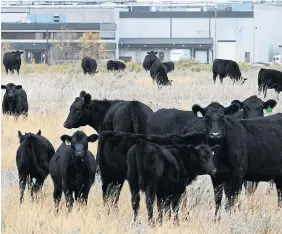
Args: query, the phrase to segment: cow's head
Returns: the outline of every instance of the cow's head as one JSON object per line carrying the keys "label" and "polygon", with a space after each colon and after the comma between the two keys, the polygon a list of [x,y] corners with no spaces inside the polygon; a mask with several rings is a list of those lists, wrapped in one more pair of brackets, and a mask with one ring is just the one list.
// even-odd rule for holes
{"label": "cow's head", "polygon": [[225,128],[225,116],[227,115],[231,115],[238,111],[241,107],[239,105],[235,103],[230,105],[229,107],[225,107],[220,104],[216,102],[213,102],[205,108],[203,108],[197,104],[193,105],[192,110],[196,116],[199,111],[205,119],[205,125],[207,133],[208,139],[216,142],[222,140],[225,136],[226,131]]}
{"label": "cow's head", "polygon": [[268,101],[264,102],[259,98],[255,95],[254,95],[252,96],[251,96],[242,102],[238,100],[234,100],[230,103],[234,104],[235,103],[239,105],[243,112],[243,117],[244,119],[260,117],[264,116],[264,114],[263,110],[266,110],[269,106],[272,110],[277,104],[276,100],[270,99]]}
{"label": "cow's head", "polygon": [[12,51],[13,54],[16,61],[17,59],[17,61],[21,60],[21,54],[23,54],[23,51],[16,50],[18,51]]}
{"label": "cow's head", "polygon": [[6,90],[6,94],[8,98],[12,99],[17,95],[17,91],[21,89],[23,87],[20,85],[16,85],[12,83],[8,83],[7,85],[1,85],[1,89],[5,89]]}
{"label": "cow's head", "polygon": [[76,131],[72,136],[67,135],[63,135],[61,136],[61,140],[67,145],[71,146],[71,147],[73,151],[73,156],[80,161],[84,161],[88,148],[88,142],[94,142],[100,137],[96,134],[93,134],[89,136],[87,136],[84,132],[80,131]]}
{"label": "cow's head", "polygon": [[64,127],[69,129],[73,128],[77,128],[81,126],[86,126],[88,123],[90,112],[91,95],[86,93],[85,91],[81,91],[80,96],[76,98],[75,99],[75,100],[70,107],[69,115],[64,123]]}
{"label": "cow's head", "polygon": [[188,145],[187,149],[187,153],[191,156],[193,157],[193,159],[197,161],[198,168],[197,168],[200,174],[208,174],[212,176],[215,176],[216,172],[216,168],[213,162],[214,162],[214,154],[215,156],[218,152],[221,146],[217,145],[210,147],[208,145],[202,144],[197,146]]}
{"label": "cow's head", "polygon": [[[31,135],[33,133],[26,133],[23,135],[21,131],[18,131],[18,136],[21,144],[25,139],[26,141],[27,136]],[[41,130],[39,130],[36,135],[40,135],[41,137]]]}
{"label": "cow's head", "polygon": [[150,51],[146,53],[149,54],[146,56],[149,56],[150,63],[154,62],[158,57],[155,55],[159,52]]}

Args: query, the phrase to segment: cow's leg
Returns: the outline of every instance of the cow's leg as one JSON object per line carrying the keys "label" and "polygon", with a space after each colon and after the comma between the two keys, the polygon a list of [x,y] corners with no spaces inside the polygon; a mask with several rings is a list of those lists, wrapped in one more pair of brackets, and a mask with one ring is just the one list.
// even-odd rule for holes
{"label": "cow's leg", "polygon": [[67,207],[69,212],[70,212],[73,206],[74,200],[73,195],[71,190],[67,189],[64,193],[65,194],[66,202],[66,207]]}
{"label": "cow's leg", "polygon": [[163,221],[164,202],[162,198],[158,196],[157,199],[158,215],[158,221],[161,225]]}
{"label": "cow's leg", "polygon": [[156,192],[156,188],[154,184],[151,184],[147,186],[145,194],[146,196],[146,205],[148,213],[148,220],[150,225],[152,225],[154,224],[153,217],[153,206],[155,198]]}
{"label": "cow's leg", "polygon": [[16,69],[18,76],[19,74],[19,69]]}
{"label": "cow's leg", "polygon": [[60,186],[54,185],[54,189],[53,196],[55,207],[55,212],[58,213],[59,205],[62,195],[62,188]]}
{"label": "cow's leg", "polygon": [[219,77],[221,85],[223,82],[223,78],[225,77],[220,75]]}
{"label": "cow's leg", "polygon": [[89,184],[85,184],[85,185],[81,191],[81,199],[80,197],[79,201],[81,204],[86,206],[88,201],[88,197],[91,186],[91,182],[87,183]]}
{"label": "cow's leg", "polygon": [[32,200],[37,199],[38,192],[40,191],[43,185],[43,180],[41,179],[36,178],[36,182],[32,185],[31,192],[31,194]]}
{"label": "cow's leg", "polygon": [[258,182],[244,181],[243,184],[244,182],[245,191],[246,189],[246,194],[251,195],[255,193],[253,192],[255,192],[257,188],[259,183]]}
{"label": "cow's leg", "polygon": [[6,73],[8,76],[8,69],[9,71],[8,67],[5,67]]}
{"label": "cow's leg", "polygon": [[272,188],[273,190],[274,187],[274,182],[272,179],[269,183],[267,190],[267,194],[270,194]]}
{"label": "cow's leg", "polygon": [[175,195],[175,196],[172,201],[172,207],[174,214],[174,224],[178,226],[179,224],[179,214],[178,216],[180,202],[181,198],[181,196],[182,195],[179,194]]}
{"label": "cow's leg", "polygon": [[26,187],[26,183],[28,175],[24,174],[20,174],[22,175],[19,175],[19,182],[20,198],[20,204],[22,204],[24,195],[25,187]]}
{"label": "cow's leg", "polygon": [[219,217],[217,218],[220,219],[220,215],[218,216],[218,213],[221,206],[221,203],[223,195],[223,180],[222,176],[217,176],[217,178],[212,178],[212,182],[214,190],[214,196],[216,208],[215,211],[215,218]]}
{"label": "cow's leg", "polygon": [[138,221],[137,220],[138,213],[140,206],[140,197],[138,183],[134,183],[136,182],[132,180],[128,180],[131,193],[131,199],[132,207],[134,214],[134,222]]}
{"label": "cow's leg", "polygon": [[235,172],[231,179],[226,185],[226,195],[227,199],[226,210],[231,211],[231,207],[232,209],[234,206],[235,200],[237,199],[240,192],[242,188],[243,182],[243,177],[240,172],[240,171]]}
{"label": "cow's leg", "polygon": [[282,208],[282,176],[279,177],[274,180],[274,181],[276,185],[278,200],[278,208]]}
{"label": "cow's leg", "polygon": [[105,204],[111,205],[107,203],[111,202],[114,206],[114,207],[117,211],[118,208],[117,205],[119,198],[121,190],[123,186],[124,181],[120,182],[103,183],[102,188],[103,192],[103,196],[104,204],[107,205]]}
{"label": "cow's leg", "polygon": [[215,85],[217,74],[216,72],[213,72],[213,81]]}

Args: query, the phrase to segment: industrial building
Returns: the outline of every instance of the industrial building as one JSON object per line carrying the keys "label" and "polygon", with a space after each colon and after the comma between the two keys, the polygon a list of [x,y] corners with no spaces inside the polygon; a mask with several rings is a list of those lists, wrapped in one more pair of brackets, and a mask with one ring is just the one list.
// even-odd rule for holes
{"label": "industrial building", "polygon": [[[58,4],[30,2],[23,2],[12,4],[2,4],[1,13],[1,36],[2,42],[10,42],[14,48],[24,50],[24,58],[26,62],[33,62],[39,63],[46,61],[50,64],[60,62],[60,57],[53,47],[59,40],[63,28],[67,28],[67,33],[75,33],[76,37],[71,42],[79,46],[79,37],[85,32],[92,32],[99,33],[102,42],[106,44],[106,50],[109,58],[121,59],[142,62],[148,50],[154,50],[159,52],[159,57],[163,60],[178,60],[182,58],[192,58],[202,63],[210,63],[216,58],[232,59],[238,62],[271,61],[272,57],[279,52],[279,48],[282,44],[282,32],[281,28],[282,16],[282,4],[278,2],[274,4],[246,2],[206,3],[156,3],[152,4],[128,2],[108,4],[107,5],[90,3],[85,1],[75,2],[71,0],[67,2],[58,2]],[[71,60],[80,60],[79,50],[71,50],[69,56]]]}

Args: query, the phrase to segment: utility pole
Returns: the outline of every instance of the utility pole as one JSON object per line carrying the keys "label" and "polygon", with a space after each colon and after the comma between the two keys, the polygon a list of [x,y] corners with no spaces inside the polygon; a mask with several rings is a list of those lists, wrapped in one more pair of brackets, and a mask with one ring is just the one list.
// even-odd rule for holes
{"label": "utility pole", "polygon": [[215,31],[214,36],[215,34],[214,38],[215,36],[215,43],[214,41],[215,45],[214,43],[215,47],[214,45],[215,51],[214,55],[215,53],[215,60],[217,57],[217,8],[216,4],[214,8],[215,12],[215,24],[214,22],[215,28],[214,29]]}

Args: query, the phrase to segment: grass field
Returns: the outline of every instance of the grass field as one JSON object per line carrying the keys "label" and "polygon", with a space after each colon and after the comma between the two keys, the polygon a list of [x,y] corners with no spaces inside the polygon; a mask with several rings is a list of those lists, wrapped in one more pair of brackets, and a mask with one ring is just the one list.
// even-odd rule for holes
{"label": "grass field", "polygon": [[[82,90],[89,92],[93,98],[102,99],[114,99],[139,100],[150,106],[155,111],[160,108],[176,108],[188,110],[196,103],[206,107],[211,101],[217,101],[226,106],[234,99],[243,100],[251,95],[257,94],[257,71],[245,71],[244,76],[248,78],[244,85],[237,84],[233,85],[229,78],[225,78],[223,85],[213,83],[211,73],[207,71],[198,72],[186,71],[177,71],[169,74],[169,78],[174,80],[172,86],[159,90],[153,84],[147,72],[127,72],[123,74],[102,73],[92,76],[84,76],[81,72],[63,73],[54,72],[46,73],[35,72],[16,75],[7,75],[2,73],[1,85],[11,82],[22,85],[27,92],[30,111],[27,119],[20,118],[16,121],[10,117],[2,116],[2,139],[1,143],[2,163],[1,173],[2,181],[2,208],[1,233],[103,233],[204,233],[247,233],[271,233],[275,234],[282,233],[282,213],[276,211],[277,203],[276,189],[267,193],[268,183],[261,183],[254,196],[248,198],[243,193],[240,197],[241,209],[236,211],[230,216],[222,210],[222,222],[213,222],[214,207],[212,187],[208,176],[202,176],[197,179],[188,190],[188,205],[186,211],[180,213],[181,222],[180,227],[176,227],[169,221],[165,222],[162,227],[150,228],[147,224],[147,215],[144,200],[142,195],[140,214],[141,224],[135,226],[132,221],[133,214],[130,201],[130,193],[126,182],[119,201],[119,212],[108,215],[107,210],[103,207],[101,185],[98,177],[91,191],[88,207],[80,210],[76,207],[69,215],[66,211],[64,196],[60,204],[62,208],[58,216],[54,216],[53,197],[52,199],[53,186],[49,175],[46,181],[39,201],[32,203],[29,194],[25,193],[25,200],[22,206],[19,206],[19,195],[17,173],[15,159],[19,141],[17,134],[18,130],[35,133],[41,128],[42,135],[48,138],[56,149],[61,143],[60,136],[66,133],[71,135],[76,129],[69,130],[63,128],[63,123],[68,114],[69,106]],[[282,112],[282,106],[280,102],[274,109],[273,113]],[[81,128],[89,135],[94,131],[89,126]],[[90,144],[90,149],[95,155],[97,143]],[[275,92],[270,91],[267,98],[276,98]],[[189,220],[185,220],[188,211],[190,211]],[[157,213],[155,208],[155,218]]]}

